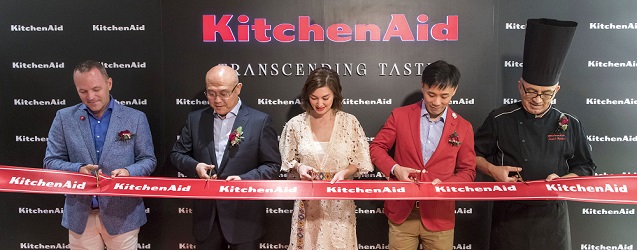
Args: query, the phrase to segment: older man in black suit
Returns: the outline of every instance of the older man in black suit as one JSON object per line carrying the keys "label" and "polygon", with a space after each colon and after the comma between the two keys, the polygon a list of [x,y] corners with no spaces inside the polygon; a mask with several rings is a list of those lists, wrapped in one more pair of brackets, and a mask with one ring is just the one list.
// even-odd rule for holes
{"label": "older man in black suit", "polygon": [[[176,141],[170,154],[171,163],[180,171],[190,177],[207,179],[212,178],[231,180],[258,180],[275,178],[279,173],[281,161],[276,133],[272,126],[272,121],[269,115],[251,108],[242,103],[239,97],[243,85],[239,81],[236,71],[227,66],[219,65],[210,69],[206,75],[206,95],[211,106],[190,113],[182,130],[180,138]],[[260,238],[265,234],[265,201],[229,200],[193,200],[193,231],[198,249],[234,249],[259,249]]]}

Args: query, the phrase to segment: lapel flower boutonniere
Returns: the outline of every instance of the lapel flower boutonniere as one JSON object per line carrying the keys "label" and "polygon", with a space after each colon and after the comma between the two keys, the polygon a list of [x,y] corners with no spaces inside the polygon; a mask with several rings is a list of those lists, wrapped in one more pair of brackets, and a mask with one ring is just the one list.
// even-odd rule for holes
{"label": "lapel flower boutonniere", "polygon": [[567,130],[568,126],[569,119],[568,118],[564,113],[562,113],[559,118],[558,123],[558,127],[556,132],[564,132]]}
{"label": "lapel flower boutonniere", "polygon": [[117,135],[119,141],[127,141],[131,139],[136,136],[136,135],[132,133],[128,130],[122,130],[124,131],[120,131]]}
{"label": "lapel flower boutonniere", "polygon": [[230,133],[229,138],[229,142],[230,140],[231,147],[236,145],[240,144],[241,140],[244,139],[243,134],[242,128],[243,127],[239,126],[234,131]]}
{"label": "lapel flower boutonniere", "polygon": [[456,131],[455,131],[448,137],[450,138],[448,142],[449,142],[449,144],[453,146],[457,146],[461,145],[461,142],[459,141],[459,137]]}

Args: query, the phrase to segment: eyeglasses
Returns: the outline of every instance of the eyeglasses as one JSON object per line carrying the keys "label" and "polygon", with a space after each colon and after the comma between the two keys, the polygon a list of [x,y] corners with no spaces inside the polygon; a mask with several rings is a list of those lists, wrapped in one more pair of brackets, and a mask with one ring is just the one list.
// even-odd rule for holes
{"label": "eyeglasses", "polygon": [[555,92],[555,90],[554,90],[549,93],[540,93],[536,91],[527,91],[527,90],[524,86],[524,84],[522,84],[523,91],[525,92],[525,97],[533,99],[539,96],[542,100],[548,101],[549,100],[554,96]]}
{"label": "eyeglasses", "polygon": [[231,96],[238,85],[240,83],[237,83],[232,89],[230,92],[224,91],[218,94],[212,91],[206,90],[205,89],[204,93],[208,98],[215,99],[218,97],[219,97],[222,99],[227,99]]}

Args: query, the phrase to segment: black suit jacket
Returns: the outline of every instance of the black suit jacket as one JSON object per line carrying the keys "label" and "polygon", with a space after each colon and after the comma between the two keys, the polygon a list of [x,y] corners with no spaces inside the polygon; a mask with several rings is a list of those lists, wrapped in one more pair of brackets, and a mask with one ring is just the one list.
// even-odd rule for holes
{"label": "black suit jacket", "polygon": [[[280,171],[281,159],[278,147],[277,135],[272,126],[272,121],[269,115],[242,104],[232,128],[232,132],[240,125],[243,129],[243,140],[240,144],[233,146],[228,142],[221,164],[216,169],[219,179],[224,179],[232,175],[237,175],[243,180],[253,180],[272,179],[277,177]],[[225,238],[229,243],[236,244],[257,240],[262,237],[265,232],[265,201],[193,199],[193,233],[197,241],[205,241],[210,235],[216,213]],[[176,141],[170,154],[171,163],[181,172],[189,177],[198,178],[195,168],[199,162],[216,165],[216,161],[214,137],[214,116],[213,109],[209,107],[190,113],[181,132],[180,138]]]}

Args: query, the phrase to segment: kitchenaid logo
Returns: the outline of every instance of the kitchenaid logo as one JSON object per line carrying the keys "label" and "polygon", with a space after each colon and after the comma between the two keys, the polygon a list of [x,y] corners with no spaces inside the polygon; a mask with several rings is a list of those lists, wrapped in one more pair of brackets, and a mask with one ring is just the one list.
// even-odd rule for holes
{"label": "kitchenaid logo", "polygon": [[178,245],[178,249],[196,249],[196,245],[191,243],[179,243]]}
{"label": "kitchenaid logo", "polygon": [[449,103],[449,104],[456,105],[474,105],[475,103],[475,99],[473,98],[458,98],[460,99],[451,100]]}
{"label": "kitchenaid logo", "polygon": [[148,103],[147,99],[134,99],[130,100],[115,100],[120,104],[125,106],[136,105],[147,105]]}
{"label": "kitchenaid logo", "polygon": [[383,214],[384,212],[384,208],[367,209],[363,209],[359,207],[358,206],[355,210],[355,213],[358,214]]}
{"label": "kitchenaid logo", "polygon": [[265,208],[266,214],[290,214],[294,211],[292,209],[274,208]]}
{"label": "kitchenaid logo", "polygon": [[184,207],[180,207],[177,212],[179,213],[177,214],[192,214],[192,208]]}
{"label": "kitchenaid logo", "polygon": [[585,215],[635,215],[635,208],[631,208],[613,209],[601,209],[587,208],[583,208],[582,210],[582,214]]}
{"label": "kitchenaid logo", "polygon": [[370,249],[374,250],[381,249],[389,249],[389,245],[387,244],[380,244],[370,245],[358,244],[358,249]]}
{"label": "kitchenaid logo", "polygon": [[581,250],[633,250],[633,245],[625,244],[611,245],[591,244],[581,244]]}
{"label": "kitchenaid logo", "polygon": [[637,23],[616,24],[612,23],[589,23],[589,29],[594,30],[632,30],[637,29]]}
{"label": "kitchenaid logo", "polygon": [[605,135],[603,136],[591,135],[587,135],[587,140],[590,142],[637,142],[637,136],[630,135],[618,136],[609,136]]}
{"label": "kitchenaid logo", "polygon": [[503,100],[503,104],[507,105],[509,104],[513,104],[521,101],[520,99],[514,98],[504,98]]}
{"label": "kitchenaid logo", "polygon": [[[310,16],[298,16],[297,24],[285,23],[269,25],[266,18],[255,18],[251,22],[249,15],[239,15],[235,22],[232,14],[223,14],[217,19],[218,15],[203,15],[203,42],[217,42],[219,37],[224,42],[249,42],[253,39],[262,43],[271,42],[273,37],[277,42],[291,42],[295,41],[304,42],[312,41],[321,42],[327,40],[334,42],[367,41],[389,41],[393,38],[403,41],[428,41],[432,39],[438,41],[458,41],[458,15],[450,15],[446,17],[446,22],[433,24],[431,25],[426,23],[429,19],[429,15],[421,14],[416,17],[415,37],[411,26],[405,14],[392,14],[389,23],[385,25],[369,24],[354,24],[353,27],[344,23],[331,24],[326,28],[319,24],[313,23]],[[231,21],[238,24],[230,26]],[[236,34],[232,31],[236,29]]]}
{"label": "kitchenaid logo", "polygon": [[223,185],[219,187],[219,192],[222,193],[296,193],[297,191],[297,187],[280,187],[280,186],[273,188],[255,188],[252,186],[245,187],[231,186],[223,186]]}
{"label": "kitchenaid logo", "polygon": [[258,101],[257,105],[300,105],[301,103],[300,99],[292,99],[290,100],[274,99],[260,98],[256,101]]}
{"label": "kitchenaid logo", "polygon": [[209,104],[210,103],[206,100],[194,99],[189,99],[180,98],[176,99],[176,105],[204,105],[208,106]]}
{"label": "kitchenaid logo", "polygon": [[587,98],[586,100],[586,104],[589,105],[633,105],[637,104],[637,100],[632,98],[620,99],[611,99]]}
{"label": "kitchenaid logo", "polygon": [[386,176],[381,172],[370,172],[372,173],[368,173],[362,174],[360,175],[359,179],[366,178],[385,178]]}
{"label": "kitchenaid logo", "polygon": [[53,62],[45,63],[25,62],[12,62],[12,68],[17,69],[62,69],[66,66],[64,62]]}
{"label": "kitchenaid logo", "polygon": [[92,26],[92,30],[95,31],[104,31],[108,32],[113,31],[145,31],[145,25],[138,25],[134,24],[126,26],[109,25],[95,24],[93,25]]}
{"label": "kitchenaid logo", "polygon": [[106,68],[109,69],[133,69],[146,68],[147,66],[146,62],[135,62],[125,63],[111,62],[109,63],[103,62],[100,63]]}
{"label": "kitchenaid logo", "polygon": [[48,244],[36,243],[19,243],[20,249],[70,249],[70,248],[69,244],[61,243]]}
{"label": "kitchenaid logo", "polygon": [[363,188],[357,187],[353,188],[335,187],[327,187],[326,190],[327,193],[404,193],[406,192],[405,187],[400,187],[388,186],[390,187],[374,188]]}
{"label": "kitchenaid logo", "polygon": [[523,62],[514,61],[510,60],[506,60],[508,61],[504,61],[504,67],[507,68],[522,68],[523,66]]}
{"label": "kitchenaid logo", "polygon": [[497,185],[481,187],[471,187],[467,186],[463,187],[453,187],[438,185],[435,186],[435,191],[440,193],[459,192],[498,192],[517,191],[517,189],[515,185]]}
{"label": "kitchenaid logo", "polygon": [[391,105],[392,103],[392,99],[386,99],[380,98],[372,100],[357,99],[353,99],[345,98],[347,99],[343,99],[342,104],[347,105]]}
{"label": "kitchenaid logo", "polygon": [[76,181],[56,182],[52,182],[44,181],[43,179],[33,180],[23,177],[11,177],[9,184],[16,185],[30,186],[45,187],[66,188],[73,189],[85,189],[86,185],[86,182],[79,183]]}
{"label": "kitchenaid logo", "polygon": [[[513,104],[521,101],[520,99],[514,98],[503,98],[503,104],[507,105],[509,104]],[[557,99],[555,98],[554,99],[553,98],[551,102],[554,106],[557,102]]]}
{"label": "kitchenaid logo", "polygon": [[453,245],[453,250],[467,250],[472,249],[472,244],[462,244],[458,243],[460,244]]}
{"label": "kitchenaid logo", "polygon": [[[346,98],[348,99],[343,99],[342,104],[347,105],[392,105],[392,99],[385,99],[381,98],[372,100],[356,99],[352,99]],[[260,98],[256,100],[258,105],[301,105],[301,100],[297,98],[288,100],[282,99],[276,99]]]}
{"label": "kitchenaid logo", "polygon": [[190,191],[191,187],[190,185],[186,186],[181,185],[159,186],[151,186],[146,184],[140,185],[116,183],[115,184],[113,188],[115,190],[125,190],[148,191],[165,191],[182,192],[186,192]]}
{"label": "kitchenaid logo", "polygon": [[32,136],[16,135],[16,142],[47,142],[48,140],[48,138],[46,137]]}
{"label": "kitchenaid logo", "polygon": [[592,68],[633,68],[637,67],[637,61],[630,61],[620,62],[604,61],[606,62],[592,60],[594,61],[588,61],[587,67]]}
{"label": "kitchenaid logo", "polygon": [[21,214],[62,214],[63,212],[63,208],[46,209],[38,208],[19,207],[18,209],[18,213]]}
{"label": "kitchenaid logo", "polygon": [[280,243],[276,244],[268,243],[260,243],[259,245],[259,249],[288,249],[288,245],[285,245]]}
{"label": "kitchenaid logo", "polygon": [[14,105],[17,106],[53,106],[66,105],[66,100],[64,99],[59,99],[43,100],[29,99],[31,100],[23,99],[14,99]]}
{"label": "kitchenaid logo", "polygon": [[614,185],[609,184],[594,186],[575,184],[577,185],[555,184],[545,184],[547,191],[571,192],[592,193],[629,193],[626,185],[619,186],[616,184],[612,184]]}
{"label": "kitchenaid logo", "polygon": [[526,28],[526,24],[522,24],[514,22],[509,22],[505,23],[505,30],[525,30]]}
{"label": "kitchenaid logo", "polygon": [[63,25],[56,25],[53,24],[49,25],[41,26],[27,25],[10,25],[10,31],[15,32],[48,32],[52,31],[55,32],[59,32],[63,31],[64,27]]}
{"label": "kitchenaid logo", "polygon": [[137,249],[151,249],[151,244],[149,243],[138,243],[137,245]]}
{"label": "kitchenaid logo", "polygon": [[456,214],[472,214],[473,210],[472,209],[474,208],[468,208],[458,207],[460,208],[456,208],[455,213]]}

